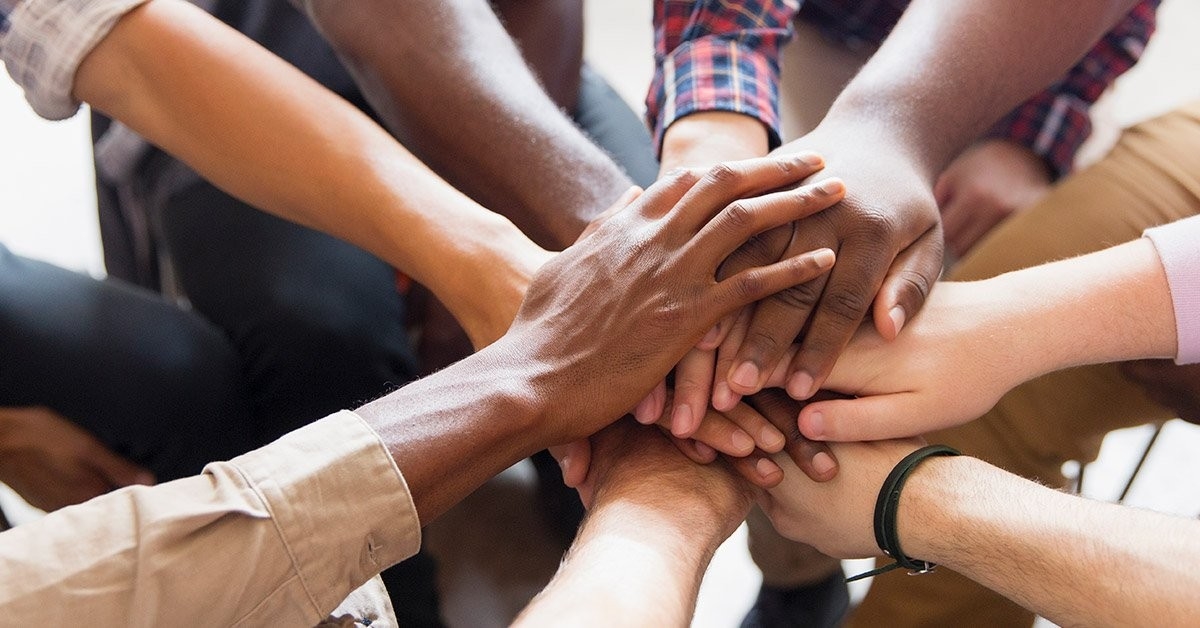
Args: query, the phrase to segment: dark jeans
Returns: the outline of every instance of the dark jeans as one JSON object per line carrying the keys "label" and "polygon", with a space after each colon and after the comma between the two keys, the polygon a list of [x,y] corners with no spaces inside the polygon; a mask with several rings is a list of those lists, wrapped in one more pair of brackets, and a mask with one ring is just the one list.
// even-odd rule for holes
{"label": "dark jeans", "polygon": [[101,281],[48,264],[20,257],[0,246],[0,377],[0,406],[46,406],[80,424],[117,452],[152,470],[160,482],[196,474],[209,461],[229,458],[258,446],[262,440],[252,424],[239,359],[224,334],[210,323],[148,291],[114,280]]}

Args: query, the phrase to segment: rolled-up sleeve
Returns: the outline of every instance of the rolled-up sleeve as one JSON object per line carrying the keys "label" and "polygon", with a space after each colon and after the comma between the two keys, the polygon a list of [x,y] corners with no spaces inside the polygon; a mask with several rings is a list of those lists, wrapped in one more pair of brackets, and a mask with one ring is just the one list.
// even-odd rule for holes
{"label": "rolled-up sleeve", "polygon": [[80,104],[72,95],[75,74],[81,62],[108,33],[124,14],[149,0],[22,0],[7,14],[7,23],[0,31],[0,55],[13,79],[24,89],[27,100],[38,114],[49,119],[65,119],[75,114]]}
{"label": "rolled-up sleeve", "polygon": [[0,534],[0,614],[17,624],[75,625],[85,618],[89,625],[314,625],[326,619],[344,599],[382,569],[416,553],[421,541],[418,517],[403,478],[378,436],[356,414],[345,411],[295,431],[271,444],[230,461],[210,464],[201,475],[153,487],[129,487]]}
{"label": "rolled-up sleeve", "polygon": [[1178,340],[1176,363],[1181,364],[1200,363],[1200,215],[1145,231],[1145,236],[1152,241],[1160,257],[1169,285],[1175,317]]}

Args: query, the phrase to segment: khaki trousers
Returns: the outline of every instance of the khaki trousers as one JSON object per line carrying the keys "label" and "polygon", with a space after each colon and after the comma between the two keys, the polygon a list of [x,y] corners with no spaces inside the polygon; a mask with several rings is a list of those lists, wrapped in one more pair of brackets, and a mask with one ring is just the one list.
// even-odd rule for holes
{"label": "khaki trousers", "polygon": [[[973,280],[1097,250],[1138,238],[1144,229],[1200,213],[1200,101],[1126,130],[1112,151],[1099,162],[1063,181],[1040,203],[999,226],[953,269],[950,280]],[[1110,364],[1073,369],[1044,376],[1014,389],[982,418],[964,426],[928,435],[930,442],[944,443],[1015,473],[1056,487],[1066,484],[1060,469],[1066,461],[1094,461],[1103,437],[1111,430],[1173,418],[1172,412],[1152,402]],[[849,619],[848,626],[1030,626],[1034,614],[959,575],[944,569],[916,578],[897,571],[875,578],[866,598]],[[809,547],[780,538],[761,514],[755,511],[750,518],[750,553],[764,573],[764,584],[781,587],[799,586],[833,570],[835,563]]]}

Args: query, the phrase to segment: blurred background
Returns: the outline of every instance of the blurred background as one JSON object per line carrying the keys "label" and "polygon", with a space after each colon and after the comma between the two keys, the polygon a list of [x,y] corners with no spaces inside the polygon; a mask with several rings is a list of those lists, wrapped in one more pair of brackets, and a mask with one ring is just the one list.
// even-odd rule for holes
{"label": "blurred background", "polygon": [[[3,74],[0,85],[0,241],[14,251],[99,277],[104,276],[97,225],[87,116],[82,113],[65,122],[49,123],[38,119],[26,105],[18,88]],[[532,472],[522,462],[431,527],[427,538],[440,560],[447,619],[452,626],[504,626],[531,595],[541,588],[559,560],[543,541],[545,532],[532,504]],[[1159,30],[1139,66],[1123,77],[1096,109],[1097,131],[1086,154],[1100,156],[1120,128],[1200,97],[1200,4],[1190,0],[1165,0],[1159,14]],[[651,3],[647,0],[587,0],[586,56],[639,112],[652,71]],[[1176,420],[1167,425],[1130,490],[1125,503],[1195,517],[1200,508],[1200,429]],[[694,626],[736,626],[757,593],[759,577],[745,550],[744,528],[722,547],[706,577]],[[1115,501],[1125,487],[1154,430],[1146,427],[1116,432],[1107,438],[1099,461],[1088,466],[1084,493],[1098,499]],[[38,516],[0,484],[0,505],[18,521]],[[853,590],[860,596],[867,583]],[[16,356],[0,356],[0,360],[20,359]],[[862,562],[847,569],[862,569]]]}

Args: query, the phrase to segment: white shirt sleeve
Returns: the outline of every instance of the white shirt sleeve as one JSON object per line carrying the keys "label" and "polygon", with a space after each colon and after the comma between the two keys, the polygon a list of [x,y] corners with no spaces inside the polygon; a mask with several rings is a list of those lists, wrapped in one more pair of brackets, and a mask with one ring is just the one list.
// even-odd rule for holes
{"label": "white shirt sleeve", "polygon": [[14,80],[24,89],[27,100],[38,114],[49,119],[65,119],[75,114],[80,104],[72,95],[75,74],[84,57],[105,37],[124,14],[149,0],[0,0],[0,13],[6,13],[6,21],[0,28],[0,56]]}

